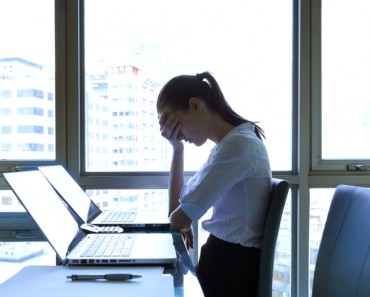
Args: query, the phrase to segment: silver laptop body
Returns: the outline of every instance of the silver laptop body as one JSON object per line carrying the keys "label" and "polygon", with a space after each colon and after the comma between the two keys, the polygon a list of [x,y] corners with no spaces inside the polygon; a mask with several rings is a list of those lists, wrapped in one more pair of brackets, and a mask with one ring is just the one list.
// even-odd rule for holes
{"label": "silver laptop body", "polygon": [[107,226],[112,225],[121,227],[125,229],[134,228],[134,229],[145,228],[160,230],[169,230],[170,222],[166,211],[139,211],[135,212],[129,211],[102,211],[82,189],[61,165],[53,165],[51,166],[39,166],[38,168],[44,175],[64,200],[84,223],[89,223],[98,226]]}
{"label": "silver laptop body", "polygon": [[[171,233],[134,233],[112,234],[89,234],[87,235],[83,232],[63,201],[41,172],[37,170],[26,171],[4,173],[5,179],[9,185],[30,215],[39,227],[55,251],[58,257],[64,264],[83,265],[108,265],[139,264],[143,265],[158,264],[162,265],[176,263],[176,254]],[[96,240],[107,243],[106,237],[110,237],[109,242],[115,242],[122,247],[120,251],[106,245],[110,252],[100,250],[97,255],[86,252],[86,247],[91,247]],[[132,252],[127,252],[129,248]]]}

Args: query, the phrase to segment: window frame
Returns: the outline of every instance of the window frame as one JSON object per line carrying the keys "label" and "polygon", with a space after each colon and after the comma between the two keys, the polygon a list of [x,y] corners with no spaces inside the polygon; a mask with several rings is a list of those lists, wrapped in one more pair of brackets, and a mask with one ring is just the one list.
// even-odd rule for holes
{"label": "window frame", "polygon": [[[321,0],[293,0],[293,63],[292,118],[293,122],[292,141],[292,170],[281,172],[274,171],[272,176],[288,180],[291,184],[292,245],[291,254],[291,296],[309,296],[309,211],[310,207],[309,188],[334,187],[343,183],[370,187],[370,172],[347,171],[346,165],[350,163],[360,163],[370,160],[321,160],[321,117],[320,52]],[[55,0],[56,67],[56,158],[55,162],[44,161],[36,162],[41,165],[62,164],[84,189],[118,189],[122,188],[133,189],[166,189],[168,185],[168,172],[128,172],[118,173],[86,172],[84,165],[84,99],[83,42],[83,0],[70,1],[66,0]],[[0,213],[0,241],[22,241],[45,240],[40,231],[26,212],[18,213]],[[0,161],[0,172],[13,171],[16,166],[28,166],[35,165],[36,161]],[[0,189],[8,189],[3,177],[0,177]],[[186,172],[186,178],[190,177],[194,172]]]}
{"label": "window frame", "polygon": [[[15,171],[17,166],[51,165],[56,163],[67,164],[67,133],[66,124],[67,120],[66,107],[66,90],[65,86],[66,76],[66,47],[64,46],[66,43],[66,8],[67,10],[66,0],[55,0],[55,7],[54,11],[55,17],[55,66],[56,71],[55,76],[55,109],[59,111],[55,113],[55,135],[57,135],[55,140],[56,154],[55,161],[29,160],[0,161],[0,173],[4,172]],[[45,237],[27,212],[0,212],[0,241],[45,241]],[[0,177],[0,190],[8,190],[10,189],[2,175]]]}
{"label": "window frame", "polygon": [[[312,171],[334,171],[338,174],[347,175],[347,171],[354,171],[352,170],[348,170],[347,166],[350,164],[356,165],[363,164],[370,164],[370,159],[334,159],[330,160],[322,159],[322,113],[321,102],[322,98],[321,85],[321,38],[322,40],[321,31],[322,17],[321,0],[312,0],[311,21],[311,33],[311,49],[312,53],[311,62],[311,74],[312,90],[311,88],[312,96],[312,116],[311,114],[312,131],[317,131],[317,133],[312,133],[311,162]],[[361,176],[368,176],[369,174],[365,172],[358,172],[352,175]],[[359,182],[363,184],[363,178],[355,178],[352,182]]]}

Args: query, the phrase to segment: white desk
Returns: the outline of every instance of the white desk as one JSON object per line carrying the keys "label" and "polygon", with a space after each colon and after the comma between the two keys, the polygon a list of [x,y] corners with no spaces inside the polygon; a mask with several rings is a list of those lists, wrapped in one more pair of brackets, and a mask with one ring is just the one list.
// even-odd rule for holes
{"label": "white desk", "polygon": [[[176,269],[165,269],[164,274],[162,267],[149,267],[142,268],[133,266],[127,267],[97,267],[96,269],[102,273],[112,273],[112,271],[126,271],[130,273],[145,274],[142,279],[125,282],[114,283],[110,282],[73,282],[66,279],[66,275],[71,274],[71,270],[80,271],[77,269],[91,269],[84,267],[74,267],[54,266],[55,260],[55,254],[51,252],[48,256],[44,255],[43,263],[45,267],[35,266],[37,258],[27,261],[26,266],[33,265],[16,274],[22,267],[15,263],[1,263],[1,275],[3,279],[0,279],[0,296],[29,297],[35,296],[39,297],[43,297],[42,292],[46,292],[48,297],[73,296],[84,297],[86,291],[88,297],[99,296],[105,296],[106,290],[112,291],[114,293],[120,292],[119,297],[132,296],[154,296],[163,297],[167,296],[184,297],[199,297],[203,296],[198,281],[190,272],[191,266],[190,258],[182,241],[181,235],[174,233],[174,243],[179,257],[176,265]],[[8,274],[8,277],[15,274],[12,278],[7,281],[4,280],[5,270]],[[90,274],[96,270],[87,270]],[[15,295],[11,295],[13,291]],[[150,291],[150,295],[146,294]]]}
{"label": "white desk", "polygon": [[[126,297],[135,296],[174,297],[173,282],[171,277],[163,276],[163,267],[93,267],[95,268],[81,267],[51,266],[29,266],[24,268],[18,273],[0,286],[0,296],[15,297],[97,297],[109,295]],[[108,273],[130,273],[142,275],[142,278],[122,282],[112,281],[74,281],[67,279],[67,276],[73,274],[105,274]]]}
{"label": "white desk", "polygon": [[47,265],[51,266],[55,265],[56,261],[56,255],[54,251],[50,245],[46,242],[36,242],[36,244],[44,248],[45,253],[25,260],[20,262],[16,262],[0,261],[0,285],[8,279],[20,271],[23,267],[27,266],[38,265]]}

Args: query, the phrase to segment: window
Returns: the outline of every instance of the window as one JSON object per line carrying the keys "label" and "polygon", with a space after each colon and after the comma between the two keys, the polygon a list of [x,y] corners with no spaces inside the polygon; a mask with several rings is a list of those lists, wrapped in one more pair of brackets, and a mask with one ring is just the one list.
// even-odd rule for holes
{"label": "window", "polygon": [[349,5],[345,1],[323,0],[313,1],[312,20],[319,19],[320,22],[313,21],[312,66],[312,110],[311,127],[313,134],[311,155],[312,159],[309,195],[309,248],[308,252],[309,260],[308,269],[309,283],[311,292],[315,263],[323,229],[335,186],[341,183],[364,186],[369,186],[369,173],[357,169],[365,168],[370,162],[370,119],[369,115],[370,95],[366,82],[370,77],[370,58],[368,54],[370,49],[370,42],[364,37],[370,33],[369,13],[370,5],[368,1],[356,0]]}
{"label": "window", "polygon": [[[1,146],[1,152],[11,152],[12,148],[12,144],[8,143],[2,143]],[[5,132],[4,134],[6,134]]]}
{"label": "window", "polygon": [[2,205],[6,206],[8,205],[12,205],[13,199],[13,197],[9,196],[3,196],[2,199]]}
{"label": "window", "polygon": [[[370,39],[362,38],[370,33],[370,20],[369,16],[370,6],[369,1],[357,0],[348,5],[346,1],[324,0],[322,8],[322,113],[328,116],[323,118],[322,137],[322,155],[324,159],[370,159],[370,92],[368,85],[370,78]],[[346,60],[342,57],[351,57]],[[347,21],[343,22],[344,17]]]}
{"label": "window", "polygon": [[21,107],[17,109],[17,115],[21,116],[22,115],[36,115],[43,116],[44,114],[44,110],[42,108],[28,107]]}
{"label": "window", "polygon": [[[367,88],[369,77],[369,43],[365,37],[369,32],[369,5],[366,0],[353,0],[350,5],[342,0],[227,1],[193,0],[185,2],[160,0],[156,1],[88,0],[6,0],[0,2],[0,26],[8,29],[0,31],[0,171],[8,171],[19,165],[58,163],[65,165],[71,174],[102,208],[123,207],[166,207],[166,193],[171,150],[159,135],[156,108],[156,93],[168,79],[180,73],[192,74],[207,70],[214,74],[231,105],[246,118],[258,122],[264,128],[274,176],[287,179],[292,185],[280,230],[275,261],[274,296],[309,297],[315,260],[331,192],[340,183],[370,186],[369,172],[355,166],[369,164],[369,92]],[[15,226],[3,220],[2,214],[13,215],[20,221],[28,220],[23,209],[0,175],[0,242],[11,240],[4,237],[3,228],[11,230]],[[202,149],[186,146],[186,179],[200,166],[208,154],[211,143]],[[207,234],[198,227],[199,245]],[[19,134],[18,127],[29,133]],[[84,14],[84,24],[80,18],[80,12]],[[195,260],[199,251],[193,250]]]}
{"label": "window", "polygon": [[[314,91],[317,95],[317,99],[321,97],[321,113],[317,113],[321,118],[321,138],[314,142],[315,148],[320,154],[313,157],[313,165],[320,169],[338,168],[345,169],[348,164],[365,164],[370,163],[370,91],[366,83],[370,78],[370,41],[363,37],[369,34],[370,22],[369,14],[370,4],[367,0],[356,0],[349,5],[346,1],[323,0],[321,8],[321,38],[317,45],[315,54],[321,54],[321,66],[317,64],[317,71],[322,80],[314,80]],[[348,20],[343,23],[343,19]]]}
{"label": "window", "polygon": [[[119,206],[118,201],[126,201],[120,205],[138,205],[153,208],[162,207],[167,209],[166,196],[154,195],[151,203],[140,202],[151,190],[149,183],[156,188],[164,182],[155,180],[155,173],[169,170],[172,149],[159,133],[156,105],[157,94],[167,80],[178,74],[193,74],[207,70],[214,74],[227,98],[235,110],[248,119],[259,122],[266,132],[266,141],[273,170],[288,171],[292,170],[292,34],[293,18],[291,1],[277,1],[251,2],[234,0],[229,3],[216,1],[191,1],[186,3],[163,1],[137,1],[133,2],[111,1],[109,7],[103,0],[85,0],[84,26],[85,30],[84,53],[85,82],[84,89],[84,122],[85,148],[81,152],[82,165],[88,176],[105,177],[99,172],[117,172],[122,176],[134,174],[136,182],[147,189],[143,190],[144,196],[120,194],[120,200],[110,188],[106,196],[94,196],[95,201],[102,207]],[[290,233],[291,211],[288,204],[277,251],[275,294],[289,294],[290,287],[291,249]],[[185,169],[189,171],[197,170],[205,160],[213,143],[208,143],[200,149],[186,144]],[[133,184],[125,184],[129,189],[116,189],[122,192],[136,191]],[[105,131],[108,141],[102,142],[97,131]],[[200,229],[199,247],[207,235]],[[109,113],[103,112],[100,106],[105,106]],[[130,12],[122,19],[122,11]],[[189,23],[189,14],[195,21]],[[91,194],[95,185],[91,184]]]}
{"label": "window", "polygon": [[7,116],[11,116],[12,111],[11,108],[1,108],[0,111],[0,115],[3,117]]}
{"label": "window", "polygon": [[[55,160],[56,152],[52,151],[40,156],[37,152],[43,151],[42,147],[52,142],[55,148],[55,135],[51,136],[44,134],[44,124],[55,128],[55,117],[44,118],[44,110],[49,110],[54,114],[55,106],[55,60],[54,1],[42,0],[10,0],[0,2],[0,26],[7,29],[0,32],[1,45],[0,54],[0,126],[8,126],[6,130],[1,129],[0,142],[2,150],[1,160]],[[32,143],[36,139],[23,137],[25,133],[36,137],[38,143]],[[41,134],[45,135],[41,138],[37,137]]]}
{"label": "window", "polygon": [[0,99],[6,99],[11,98],[11,90],[1,90],[0,93]]}
{"label": "window", "polygon": [[27,134],[31,133],[38,134],[43,134],[44,132],[44,130],[42,126],[28,125],[24,125],[22,126],[18,126],[17,129],[18,134]]}
{"label": "window", "polygon": [[11,126],[1,126],[1,134],[11,134],[12,128]]}
{"label": "window", "polygon": [[[17,97],[20,98],[34,97],[35,98],[43,99],[43,92],[42,90],[32,89],[18,89],[17,92]],[[25,61],[24,60],[25,64],[30,65],[31,68],[33,66],[32,63],[27,63],[29,62]],[[41,64],[40,66],[34,65],[42,71]]]}
{"label": "window", "polygon": [[309,265],[310,287],[310,291],[312,291],[313,278],[317,256],[321,240],[322,235],[326,221],[331,201],[334,194],[334,189],[330,188],[331,189],[310,189],[310,213],[309,220],[310,218],[309,249]]}
{"label": "window", "polygon": [[[55,150],[57,141],[55,134],[46,134],[46,127],[56,128],[55,107],[55,32],[54,1],[46,0],[5,0],[0,2],[0,35],[1,44],[0,51],[0,171],[9,171],[17,165],[32,164],[39,162],[55,161],[57,154]],[[38,240],[45,240],[34,230],[14,230],[18,222],[25,222],[24,229],[32,227],[21,204],[12,192],[7,187],[0,174],[0,257],[1,283],[7,275],[5,271],[16,271],[23,266],[33,263],[50,265],[55,264],[55,254],[47,242],[12,242],[20,238],[9,238],[8,231],[13,234],[23,233]],[[50,111],[51,117],[43,117],[46,110]]]}
{"label": "window", "polygon": [[140,189],[115,189],[113,190],[104,190],[103,194],[100,190],[88,190],[87,193],[101,209],[107,210],[118,209],[127,211],[148,210],[162,210],[167,207],[168,201],[168,190]]}
{"label": "window", "polygon": [[[291,170],[291,155],[292,47],[292,1],[266,1],[262,3],[233,0],[225,6],[225,2],[205,0],[182,3],[164,1],[111,1],[108,6],[104,0],[86,0],[85,5],[85,106],[89,107],[85,112],[85,150],[84,155],[86,171],[161,171],[169,170],[170,154],[164,154],[169,157],[159,162],[154,158],[146,158],[148,151],[141,149],[148,145],[152,155],[158,157],[170,149],[159,133],[156,106],[157,94],[165,82],[173,76],[186,73],[193,74],[207,70],[214,74],[232,107],[248,119],[259,122],[266,132],[267,138],[266,143],[269,148],[279,139],[279,148],[269,149],[273,169],[279,170]],[[204,161],[212,144],[208,143],[204,149],[186,148],[186,170],[197,170]],[[133,166],[119,167],[126,155],[114,154],[117,145],[123,144],[138,151],[130,162]],[[109,140],[115,138],[115,142],[103,143],[90,131],[105,130]],[[110,145],[107,157],[97,153],[96,147]],[[105,120],[106,126],[91,121],[91,117]],[[116,134],[132,134],[131,130],[135,130],[135,137],[129,139]],[[113,117],[99,109],[100,103],[105,105]],[[122,11],[131,12],[121,18]],[[195,21],[189,21],[190,14]],[[150,142],[145,141],[150,135]],[[125,143],[132,140],[132,144]]]}

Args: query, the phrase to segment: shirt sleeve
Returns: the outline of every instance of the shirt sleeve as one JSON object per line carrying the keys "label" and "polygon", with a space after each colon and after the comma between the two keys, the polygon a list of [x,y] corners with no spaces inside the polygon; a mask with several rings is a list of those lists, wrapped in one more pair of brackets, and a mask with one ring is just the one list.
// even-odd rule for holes
{"label": "shirt sleeve", "polygon": [[188,217],[193,220],[199,220],[216,201],[220,198],[234,185],[244,179],[255,174],[257,165],[255,161],[259,149],[264,149],[264,145],[258,140],[237,136],[230,137],[220,145],[215,147],[206,163],[199,172],[192,177],[184,188],[180,199],[181,207]]}

